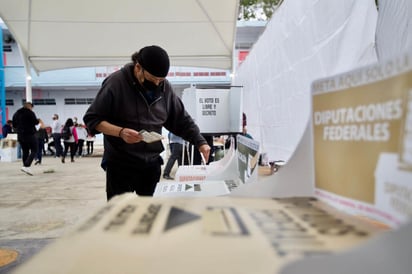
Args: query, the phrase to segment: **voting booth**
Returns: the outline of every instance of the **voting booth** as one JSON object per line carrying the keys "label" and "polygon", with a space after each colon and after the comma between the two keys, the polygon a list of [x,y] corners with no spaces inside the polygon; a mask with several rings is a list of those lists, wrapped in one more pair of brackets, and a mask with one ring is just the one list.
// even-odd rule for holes
{"label": "voting booth", "polygon": [[[200,89],[193,86],[184,90],[182,94],[182,100],[187,111],[198,125],[202,135],[215,136],[242,133],[242,119],[243,115],[242,106],[242,87],[234,86],[224,89]],[[235,154],[234,142],[232,141],[229,149],[225,153],[224,158],[209,165],[180,165],[175,176],[177,181],[181,182],[186,181],[204,180],[206,179],[211,180],[215,178],[221,180],[239,178],[236,169],[237,165],[233,165]]]}
{"label": "voting booth", "polygon": [[237,139],[237,149],[235,149],[233,136],[231,139],[231,145],[223,159],[213,162],[208,165],[190,165],[186,166],[180,165],[175,175],[176,182],[159,182],[156,187],[153,197],[208,197],[229,195],[232,191],[244,184],[252,183],[258,180],[258,171],[259,143],[256,141],[238,134]]}
{"label": "voting booth", "polygon": [[226,151],[223,158],[217,161],[212,162],[208,165],[203,164],[201,165],[180,165],[177,170],[175,176],[175,180],[180,182],[200,180],[210,180],[216,178],[223,180],[226,179],[233,179],[239,177],[237,172],[236,155],[236,151],[234,143],[234,139],[235,138],[231,137],[230,142],[230,147]]}

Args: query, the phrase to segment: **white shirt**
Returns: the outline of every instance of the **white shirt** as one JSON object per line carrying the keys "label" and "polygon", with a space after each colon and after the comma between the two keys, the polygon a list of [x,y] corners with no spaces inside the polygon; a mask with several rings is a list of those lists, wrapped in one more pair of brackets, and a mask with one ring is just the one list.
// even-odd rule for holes
{"label": "white shirt", "polygon": [[78,135],[78,139],[86,140],[86,139],[88,135],[87,130],[83,127],[76,127],[77,135]]}
{"label": "white shirt", "polygon": [[61,133],[62,125],[58,120],[53,120],[52,127],[51,125],[52,131],[52,133]]}

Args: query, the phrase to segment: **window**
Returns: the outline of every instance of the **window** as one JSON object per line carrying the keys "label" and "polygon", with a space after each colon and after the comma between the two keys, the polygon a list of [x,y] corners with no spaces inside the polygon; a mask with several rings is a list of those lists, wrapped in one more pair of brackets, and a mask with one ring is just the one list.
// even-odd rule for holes
{"label": "window", "polygon": [[[6,106],[13,106],[14,104],[14,100],[12,99],[6,99]],[[1,99],[0,101],[0,105],[2,103]]]}
{"label": "window", "polygon": [[3,51],[6,52],[12,52],[12,48],[11,45],[3,45]]}
{"label": "window", "polygon": [[65,98],[65,105],[88,105],[92,103],[93,102],[93,98]]}
{"label": "window", "polygon": [[[32,102],[34,106],[39,105],[56,105],[56,101],[57,100],[48,98],[46,99],[33,99]],[[26,102],[26,99],[24,99],[22,100],[23,104]]]}

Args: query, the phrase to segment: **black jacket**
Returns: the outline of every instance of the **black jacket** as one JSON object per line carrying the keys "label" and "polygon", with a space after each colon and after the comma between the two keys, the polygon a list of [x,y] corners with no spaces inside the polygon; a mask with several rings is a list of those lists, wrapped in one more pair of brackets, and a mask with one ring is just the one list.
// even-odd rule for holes
{"label": "black jacket", "polygon": [[39,122],[35,114],[32,110],[23,107],[16,111],[16,112],[13,116],[13,127],[17,129],[18,140],[19,139],[30,135],[34,135],[36,131],[35,127]]}
{"label": "black jacket", "polygon": [[[170,83],[166,80],[161,84],[159,89],[155,93],[155,97],[153,102],[149,104],[143,94],[144,90],[134,76],[133,71],[134,65],[130,62],[120,70],[112,74],[102,82],[102,86],[83,118],[89,130],[94,134],[100,133],[95,128],[100,122],[105,121],[121,127],[131,128],[139,131],[143,129],[160,133],[163,127],[186,140],[198,146],[208,143],[201,135],[198,127],[188,113],[187,113],[181,100],[173,91]],[[128,144],[118,137],[104,135],[105,159],[110,162],[112,161],[133,164],[144,162],[149,163],[157,160],[160,153],[164,150],[163,145],[160,141],[149,144],[144,142],[140,142],[135,144]]]}

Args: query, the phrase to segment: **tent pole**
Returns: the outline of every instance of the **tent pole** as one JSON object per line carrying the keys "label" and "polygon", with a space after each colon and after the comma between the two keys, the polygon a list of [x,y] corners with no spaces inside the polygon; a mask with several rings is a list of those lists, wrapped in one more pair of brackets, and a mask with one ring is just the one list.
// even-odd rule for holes
{"label": "tent pole", "polygon": [[6,107],[5,82],[4,68],[3,51],[3,31],[0,27],[0,97],[1,103],[0,107],[1,111],[0,113],[1,117],[1,125],[4,125],[6,122]]}
{"label": "tent pole", "polygon": [[25,78],[26,86],[26,102],[32,102],[32,80],[31,73],[30,64],[26,55],[21,48],[19,44],[18,43],[18,48],[19,48],[22,59],[24,63],[25,72],[26,72]]}

